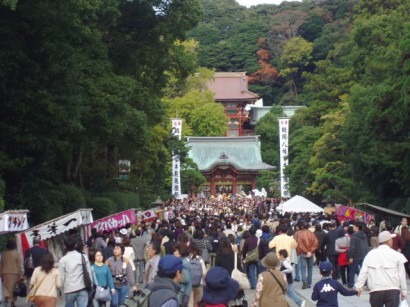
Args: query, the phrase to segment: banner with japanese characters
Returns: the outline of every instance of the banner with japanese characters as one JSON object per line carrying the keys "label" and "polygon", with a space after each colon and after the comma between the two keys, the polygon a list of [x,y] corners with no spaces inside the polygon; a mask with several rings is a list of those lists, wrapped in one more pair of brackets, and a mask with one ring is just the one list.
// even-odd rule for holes
{"label": "banner with japanese characters", "polygon": [[[179,154],[178,154],[173,151],[172,152],[172,189],[171,193],[176,199],[180,199],[181,197],[180,166],[180,158]],[[172,125],[172,135],[178,138],[178,140],[181,140],[182,130],[182,119],[181,119],[173,118],[175,119],[171,119]]]}
{"label": "banner with japanese characters", "polygon": [[25,230],[29,228],[29,226],[27,218],[27,214],[28,210],[10,210],[4,212],[0,214],[0,234],[2,234],[12,232],[19,232]]}
{"label": "banner with japanese characters", "polygon": [[27,230],[23,233],[27,238],[31,247],[33,237],[41,236],[42,241],[58,235],[62,234],[71,229],[76,228],[80,226],[91,224],[93,221],[92,212],[91,214],[92,209],[81,209],[69,214],[65,215],[34,227]]}
{"label": "banner with japanese characters", "polygon": [[98,232],[103,232],[104,230],[109,231],[114,230],[125,227],[126,224],[135,224],[136,220],[135,209],[131,209],[100,219],[96,221],[91,224],[91,228],[96,228]]}
{"label": "banner with japanese characters", "polygon": [[280,172],[281,180],[280,178],[281,194],[281,198],[289,198],[291,197],[289,189],[289,179],[287,175],[285,175],[285,170],[288,164],[288,150],[289,128],[289,118],[279,118],[279,124],[280,158]]}

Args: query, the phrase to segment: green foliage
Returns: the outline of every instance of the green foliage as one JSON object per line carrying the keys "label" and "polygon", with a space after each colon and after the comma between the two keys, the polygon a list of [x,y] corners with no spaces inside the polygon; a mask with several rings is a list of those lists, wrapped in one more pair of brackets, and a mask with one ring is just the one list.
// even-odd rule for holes
{"label": "green foliage", "polygon": [[13,10],[15,10],[17,5],[18,0],[1,0],[0,3],[0,5],[6,6]]}
{"label": "green foliage", "polygon": [[279,165],[280,160],[279,153],[277,149],[279,146],[279,128],[278,117],[282,117],[282,108],[273,107],[268,114],[267,114],[258,121],[256,127],[256,131],[257,135],[260,135],[261,143],[261,150],[262,160],[268,164],[273,165]]}
{"label": "green foliage", "polygon": [[111,199],[107,197],[97,197],[90,199],[87,203],[87,207],[93,208],[93,218],[96,220],[118,212],[117,207],[114,201]]}
{"label": "green foliage", "polygon": [[164,102],[168,107],[169,118],[177,117],[183,119],[183,136],[187,135],[198,136],[222,136],[226,130],[226,117],[224,111],[223,106],[214,102],[214,93],[209,90],[204,90],[207,82],[213,78],[213,71],[205,68],[199,68],[197,74],[191,76],[179,87],[179,91],[174,91],[173,83],[168,84],[166,91],[170,96],[163,99]]}
{"label": "green foliage", "polygon": [[[194,42],[184,42],[185,32],[195,26],[201,14],[198,2],[194,0],[165,1],[151,0],[144,1],[100,0],[89,2],[73,0],[52,2],[41,0],[37,1],[1,1],[0,11],[2,40],[0,51],[0,61],[5,64],[0,67],[0,90],[2,111],[0,115],[0,174],[6,184],[4,198],[7,209],[23,208],[42,213],[31,217],[34,224],[85,206],[94,197],[114,191],[133,193],[144,190],[145,196],[163,188],[167,175],[163,171],[169,160],[167,147],[169,139],[167,129],[168,119],[165,106],[161,100],[162,90],[171,74],[180,83],[196,70],[197,62]],[[127,182],[118,182],[118,162],[121,158],[131,160],[131,171]],[[120,208],[128,208],[131,202],[115,196]],[[108,209],[100,208],[100,213],[111,213],[117,209],[110,204]],[[122,197],[131,199],[139,196],[125,193]],[[4,4],[17,4],[14,11]]]}
{"label": "green foliage", "polygon": [[113,191],[105,194],[104,193],[104,197],[109,199],[113,201],[115,203],[116,209],[115,213],[116,212],[122,211],[133,208],[139,208],[140,204],[139,203],[138,195],[134,193],[130,192]]}
{"label": "green foliage", "polygon": [[284,48],[284,52],[280,59],[282,69],[278,75],[286,79],[289,86],[293,94],[297,95],[299,91],[298,88],[298,84],[300,84],[300,80],[302,72],[304,67],[308,66],[310,61],[312,58],[313,44],[307,41],[300,37],[296,37],[289,40],[286,44]]}
{"label": "green foliage", "polygon": [[198,192],[198,189],[201,184],[206,182],[206,179],[198,169],[196,165],[192,160],[188,158],[181,168],[181,181],[182,183],[181,188],[182,193],[187,194],[189,194],[193,192]]}
{"label": "green foliage", "polygon": [[268,197],[273,197],[275,198],[280,197],[280,174],[277,172],[265,170],[261,171],[260,171],[256,178],[256,185],[257,189],[262,190],[264,187],[268,194]]}

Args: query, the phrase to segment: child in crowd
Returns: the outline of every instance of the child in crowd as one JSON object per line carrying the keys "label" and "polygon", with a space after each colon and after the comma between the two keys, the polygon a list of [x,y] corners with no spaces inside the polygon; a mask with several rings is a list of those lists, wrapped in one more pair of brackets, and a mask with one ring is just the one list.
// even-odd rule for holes
{"label": "child in crowd", "polygon": [[316,305],[319,306],[327,306],[338,307],[338,303],[337,296],[339,292],[344,296],[351,296],[355,295],[359,296],[360,295],[357,290],[347,290],[339,281],[332,279],[331,273],[333,268],[331,262],[325,261],[320,263],[319,269],[322,276],[321,280],[315,284],[312,295],[311,297],[313,301],[318,301]]}
{"label": "child in crowd", "polygon": [[280,271],[286,275],[287,282],[288,284],[287,291],[287,295],[299,306],[304,307],[306,302],[301,300],[294,291],[292,285],[293,287],[293,275],[292,277],[293,268],[289,259],[288,258],[288,254],[287,250],[283,249],[279,251],[279,258],[281,262],[281,266]]}

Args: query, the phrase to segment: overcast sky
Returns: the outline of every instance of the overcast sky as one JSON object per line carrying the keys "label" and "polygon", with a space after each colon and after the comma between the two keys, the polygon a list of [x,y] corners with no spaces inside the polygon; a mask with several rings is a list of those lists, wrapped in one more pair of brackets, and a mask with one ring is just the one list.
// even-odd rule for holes
{"label": "overcast sky", "polygon": [[[279,4],[283,1],[281,0],[237,0],[235,1],[242,5],[249,7],[253,5],[264,4]],[[289,1],[299,1],[297,0],[286,0]]]}

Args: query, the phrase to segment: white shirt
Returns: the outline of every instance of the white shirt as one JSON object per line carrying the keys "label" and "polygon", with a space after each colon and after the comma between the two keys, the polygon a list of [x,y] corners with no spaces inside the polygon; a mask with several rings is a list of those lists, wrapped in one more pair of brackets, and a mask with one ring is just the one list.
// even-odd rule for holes
{"label": "white shirt", "polygon": [[356,288],[362,288],[366,281],[371,292],[375,291],[390,290],[399,290],[403,293],[407,293],[406,273],[405,271],[404,264],[407,260],[404,255],[394,250],[387,245],[383,244],[369,252],[364,259],[362,268],[361,268],[359,276],[355,285]]}

